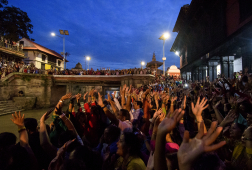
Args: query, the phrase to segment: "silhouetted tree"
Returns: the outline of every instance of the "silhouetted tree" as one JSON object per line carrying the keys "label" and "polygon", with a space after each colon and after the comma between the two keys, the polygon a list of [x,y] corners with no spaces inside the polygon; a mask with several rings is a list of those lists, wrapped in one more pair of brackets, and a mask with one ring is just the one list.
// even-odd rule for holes
{"label": "silhouetted tree", "polygon": [[33,28],[33,24],[32,26],[31,21],[26,12],[23,11],[19,8],[12,6],[11,7],[7,6],[3,7],[3,5],[7,5],[9,1],[5,0],[0,0],[0,8],[4,8],[1,10],[0,11],[0,35],[3,35],[4,37],[13,41],[17,41],[22,38],[24,37],[30,39],[28,35],[28,31],[29,33],[33,33],[32,28]]}

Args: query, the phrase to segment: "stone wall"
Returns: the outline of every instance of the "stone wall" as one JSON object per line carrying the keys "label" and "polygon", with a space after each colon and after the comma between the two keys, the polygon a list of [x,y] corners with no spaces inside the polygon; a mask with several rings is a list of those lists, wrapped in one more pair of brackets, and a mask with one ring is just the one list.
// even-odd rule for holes
{"label": "stone wall", "polygon": [[[104,96],[106,92],[111,91],[118,90],[120,86],[122,86],[125,84],[129,86],[131,83],[134,87],[138,87],[142,85],[147,84],[155,78],[152,76],[145,75],[141,75],[111,76],[62,76],[58,75],[56,76],[37,74],[12,73],[5,78],[0,80],[0,100],[12,100],[16,103],[17,107],[26,109],[46,107],[52,106],[56,105],[60,98],[67,93],[77,94],[78,93],[84,94],[94,88]],[[18,91],[23,91],[24,95],[23,102],[22,98],[18,98]],[[32,104],[31,100],[34,98],[35,101]]]}
{"label": "stone wall", "polygon": [[13,101],[20,111],[22,109],[29,110],[35,108],[36,108],[36,97],[13,97]]}
{"label": "stone wall", "polygon": [[35,97],[36,102],[35,105],[37,108],[50,106],[51,90],[52,83],[52,79],[50,76],[46,75],[42,75],[26,74],[27,75],[19,74],[15,74],[9,79],[1,83],[0,88],[0,100],[13,100],[14,97],[18,97],[18,93],[19,91],[23,91],[25,97]]}

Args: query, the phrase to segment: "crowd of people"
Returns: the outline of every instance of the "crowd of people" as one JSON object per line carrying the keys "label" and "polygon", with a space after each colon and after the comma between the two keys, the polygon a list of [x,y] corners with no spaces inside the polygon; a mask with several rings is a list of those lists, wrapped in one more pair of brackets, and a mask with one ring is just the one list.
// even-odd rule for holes
{"label": "crowd of people", "polygon": [[104,69],[100,69],[95,70],[91,68],[90,70],[74,70],[76,69],[70,70],[65,70],[61,71],[53,70],[48,71],[48,74],[59,75],[119,75],[136,74],[152,74],[151,69],[146,68],[144,69],[139,68],[129,69],[116,70]]}
{"label": "crowd of people", "polygon": [[[252,104],[252,76],[245,72],[239,80],[234,74],[233,79],[219,78],[212,82],[207,81],[201,82],[168,82],[143,86],[138,88],[124,85],[119,91],[107,95],[107,99],[103,99],[100,93],[94,90],[83,94],[67,94],[61,97],[57,105],[42,116],[39,122],[33,118],[27,118],[19,112],[12,115],[11,121],[17,126],[19,134],[18,144],[14,134],[6,132],[0,134],[0,170],[14,170],[34,170],[38,169],[59,170],[75,170],[79,169],[88,170],[151,170],[179,169],[184,170],[191,169],[208,170],[233,169],[248,170],[252,169],[252,112],[250,108]],[[51,116],[52,122],[46,125],[45,121]],[[63,105],[67,105],[67,109],[63,109]],[[83,107],[79,102],[84,102]]]}
{"label": "crowd of people", "polygon": [[34,64],[33,63],[29,64],[25,64],[23,61],[15,62],[15,60],[2,60],[0,57],[0,79],[5,77],[9,74],[15,72],[26,73],[35,74],[39,74],[58,75],[118,75],[137,74],[154,74],[152,69],[146,68],[145,69],[139,68],[129,69],[115,70],[105,69],[95,70],[91,68],[90,70],[80,70],[76,69],[68,70],[70,69],[63,70],[59,70],[55,68],[44,70],[36,68]]}
{"label": "crowd of people", "polygon": [[13,59],[14,60],[5,60],[1,58],[0,59],[0,79],[4,78],[9,74],[15,72],[25,73],[40,74],[44,74],[45,72],[43,70],[39,69],[37,69],[33,63],[28,65],[27,65],[22,61],[17,62]]}

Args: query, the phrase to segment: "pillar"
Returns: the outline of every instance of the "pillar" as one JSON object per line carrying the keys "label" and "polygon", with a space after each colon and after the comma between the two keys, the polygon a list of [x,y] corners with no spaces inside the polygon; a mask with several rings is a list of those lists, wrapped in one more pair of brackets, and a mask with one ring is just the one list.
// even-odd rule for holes
{"label": "pillar", "polygon": [[207,66],[203,66],[202,69],[202,80],[205,81],[206,81],[207,73]]}
{"label": "pillar", "polygon": [[234,68],[233,66],[234,56],[224,56],[222,57],[221,58],[221,75],[223,75],[223,73],[226,78],[231,77],[232,79]]}
{"label": "pillar", "polygon": [[217,77],[217,68],[218,62],[211,61],[209,62],[208,63],[208,73],[209,79],[210,81],[214,81]]}

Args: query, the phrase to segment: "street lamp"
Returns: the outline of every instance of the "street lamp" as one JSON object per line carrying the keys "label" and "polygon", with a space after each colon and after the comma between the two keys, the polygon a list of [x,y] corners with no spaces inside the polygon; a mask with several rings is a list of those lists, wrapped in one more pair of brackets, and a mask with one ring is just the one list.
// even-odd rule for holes
{"label": "street lamp", "polygon": [[143,69],[143,67],[145,64],[145,62],[143,61],[141,61],[141,69]]}
{"label": "street lamp", "polygon": [[88,62],[88,71],[89,69],[89,61],[92,59],[88,56],[87,55],[86,59]]}
{"label": "street lamp", "polygon": [[166,61],[164,46],[166,38],[167,40],[170,36],[170,34],[169,33],[165,33],[160,37],[158,38],[161,40],[163,40],[163,59],[162,57],[163,63],[163,74],[165,77],[165,59]]}
{"label": "street lamp", "polygon": [[55,34],[56,33],[51,33],[51,36],[57,36],[61,38],[63,38],[63,55],[65,62],[65,68],[63,69],[66,69],[66,63],[65,48],[65,35],[69,35],[69,34],[68,30],[59,30],[60,34],[64,36],[63,37]]}

